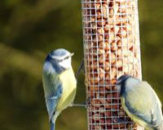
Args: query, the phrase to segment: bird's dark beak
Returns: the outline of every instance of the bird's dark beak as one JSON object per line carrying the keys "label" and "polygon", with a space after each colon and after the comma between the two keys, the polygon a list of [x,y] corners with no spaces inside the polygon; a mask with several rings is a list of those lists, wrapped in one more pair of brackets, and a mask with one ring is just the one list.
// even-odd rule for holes
{"label": "bird's dark beak", "polygon": [[117,80],[116,84],[114,85],[120,85],[121,84],[120,81]]}
{"label": "bird's dark beak", "polygon": [[117,80],[116,84],[115,85],[117,89],[118,92],[120,92],[120,90],[121,82]]}

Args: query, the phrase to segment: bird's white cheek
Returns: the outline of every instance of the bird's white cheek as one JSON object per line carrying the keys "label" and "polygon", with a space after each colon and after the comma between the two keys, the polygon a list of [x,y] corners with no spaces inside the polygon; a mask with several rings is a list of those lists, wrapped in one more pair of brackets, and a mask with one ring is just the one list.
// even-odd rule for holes
{"label": "bird's white cheek", "polygon": [[67,59],[69,60],[65,60],[59,63],[59,65],[66,69],[71,68],[71,60]]}

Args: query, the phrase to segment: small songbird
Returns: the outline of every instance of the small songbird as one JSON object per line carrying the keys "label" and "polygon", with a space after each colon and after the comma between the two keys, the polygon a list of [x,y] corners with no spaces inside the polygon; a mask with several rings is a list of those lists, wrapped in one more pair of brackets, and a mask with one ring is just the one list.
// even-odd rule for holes
{"label": "small songbird", "polygon": [[49,53],[45,60],[45,62],[43,68],[43,83],[45,98],[47,110],[49,115],[50,125],[50,130],[55,130],[55,123],[57,118],[62,111],[66,108],[72,104],[76,94],[76,80],[71,64],[71,58],[73,55],[73,53],[71,53],[68,51],[64,49],[58,49]]}
{"label": "small songbird", "polygon": [[154,90],[152,88],[146,81],[142,81],[138,79],[128,75],[124,75],[117,79],[117,89],[120,90],[120,94],[122,106],[123,108],[131,119],[148,130],[163,130],[163,120],[162,109],[161,111],[162,106],[160,101]]}

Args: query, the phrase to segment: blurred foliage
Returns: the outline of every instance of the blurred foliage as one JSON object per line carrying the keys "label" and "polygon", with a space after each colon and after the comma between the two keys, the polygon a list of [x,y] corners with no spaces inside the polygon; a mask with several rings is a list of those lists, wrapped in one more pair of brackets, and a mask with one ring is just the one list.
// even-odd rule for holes
{"label": "blurred foliage", "polygon": [[[80,1],[74,0],[73,1],[67,0],[1,0],[0,3],[0,78],[0,129],[3,130],[48,130],[48,118],[45,106],[41,77],[42,67],[46,54],[51,50],[62,47],[76,53],[73,60],[73,66],[76,71],[83,56],[81,9]],[[140,27],[141,37],[142,67],[143,65],[143,78],[151,83],[163,102],[163,87],[161,86],[163,83],[163,75],[161,72],[163,69],[163,45],[162,43],[163,39],[162,35],[163,31],[163,7],[162,9],[163,1],[161,0],[157,0],[157,2],[150,0],[144,0],[139,2]],[[57,129],[64,130],[87,130],[86,110],[82,108],[69,108],[63,112],[57,121]],[[77,95],[76,102],[82,102],[85,97],[85,91],[83,81],[83,76],[80,77]]]}

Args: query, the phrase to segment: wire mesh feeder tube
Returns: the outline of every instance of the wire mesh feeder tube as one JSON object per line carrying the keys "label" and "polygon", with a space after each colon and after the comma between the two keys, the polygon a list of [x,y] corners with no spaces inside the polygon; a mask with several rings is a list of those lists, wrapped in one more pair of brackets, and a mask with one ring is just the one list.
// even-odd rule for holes
{"label": "wire mesh feeder tube", "polygon": [[138,15],[137,0],[82,0],[83,27],[84,47],[84,53],[86,77],[87,94],[87,98],[90,99],[90,103],[88,107],[88,126],[89,130],[102,130],[121,129],[125,130],[130,129],[139,129],[126,115],[122,109],[119,96],[116,89],[115,85],[116,79],[120,76],[124,74],[129,74],[136,77],[141,78],[141,72],[140,49],[139,32]]}

